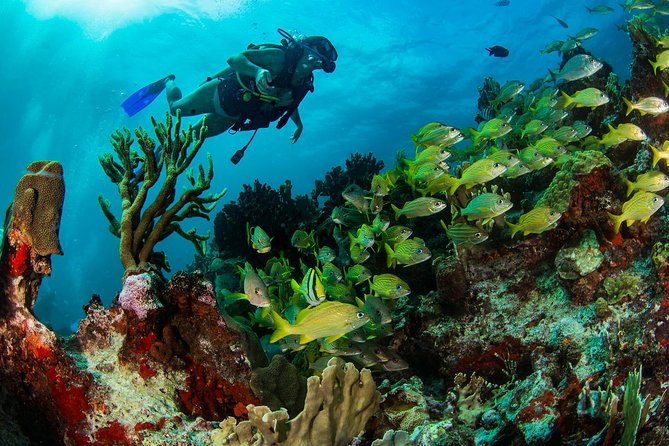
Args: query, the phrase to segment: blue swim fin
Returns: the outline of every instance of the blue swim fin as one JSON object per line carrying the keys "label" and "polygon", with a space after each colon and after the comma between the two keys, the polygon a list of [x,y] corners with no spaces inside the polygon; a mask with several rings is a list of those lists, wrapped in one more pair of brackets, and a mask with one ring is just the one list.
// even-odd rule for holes
{"label": "blue swim fin", "polygon": [[155,100],[155,99],[165,88],[166,81],[169,79],[174,79],[174,75],[169,75],[142,88],[134,93],[125,100],[121,105],[128,115],[132,116],[142,110]]}

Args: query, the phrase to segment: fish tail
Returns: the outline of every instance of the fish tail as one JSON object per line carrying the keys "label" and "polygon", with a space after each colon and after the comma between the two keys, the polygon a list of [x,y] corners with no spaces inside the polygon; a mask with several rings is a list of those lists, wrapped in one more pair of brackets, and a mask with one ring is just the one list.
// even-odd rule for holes
{"label": "fish tail", "polygon": [[630,114],[633,110],[634,109],[633,105],[630,101],[623,97],[624,98],[622,98],[627,107],[626,114],[626,116]]}
{"label": "fish tail", "polygon": [[655,167],[659,161],[660,159],[660,151],[651,145],[650,147],[652,151],[653,154],[652,167]]}
{"label": "fish tail", "polygon": [[293,279],[291,279],[291,287],[294,292],[296,292],[300,289],[300,285]]}
{"label": "fish tail", "polygon": [[514,238],[515,234],[522,229],[520,225],[513,224],[506,220],[506,217],[504,220],[507,225],[511,230],[511,238]]}
{"label": "fish tail", "polygon": [[649,62],[653,68],[655,76],[657,70],[658,64],[657,62],[653,62],[652,60],[648,59]]}
{"label": "fish tail", "polygon": [[549,73],[550,76],[553,82],[557,84],[557,82],[556,73],[550,69],[548,69]]}
{"label": "fish tail", "polygon": [[251,229],[250,224],[247,220],[246,225],[247,243],[250,247],[251,245]]}
{"label": "fish tail", "polygon": [[394,267],[397,263],[396,259],[395,254],[392,248],[386,242],[385,246],[384,244],[387,255],[387,267]]}
{"label": "fish tail", "polygon": [[619,233],[620,227],[623,221],[622,215],[618,216],[610,213],[607,213],[609,217],[610,217],[614,224],[614,230],[616,234]]}
{"label": "fish tail", "polygon": [[275,325],[275,331],[271,334],[270,339],[270,343],[273,343],[293,333],[292,327],[289,323],[280,316],[276,311],[272,310],[270,314],[273,321]]}
{"label": "fish tail", "polygon": [[630,179],[624,178],[624,181],[627,186],[626,196],[628,196],[633,192],[634,188],[634,183],[629,180]]}
{"label": "fish tail", "polygon": [[564,108],[568,107],[570,104],[574,102],[573,98],[563,91],[561,91],[561,93],[565,101]]}
{"label": "fish tail", "polygon": [[455,178],[453,181],[449,190],[449,195],[454,195],[454,194],[462,183],[461,179]]}
{"label": "fish tail", "polygon": [[396,206],[393,204],[391,204],[391,206],[395,213],[395,219],[398,220],[401,214],[400,209]]}

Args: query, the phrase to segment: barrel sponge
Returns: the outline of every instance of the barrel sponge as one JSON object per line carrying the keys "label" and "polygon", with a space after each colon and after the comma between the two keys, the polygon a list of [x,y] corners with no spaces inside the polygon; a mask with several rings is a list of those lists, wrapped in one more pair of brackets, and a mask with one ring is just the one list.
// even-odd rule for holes
{"label": "barrel sponge", "polygon": [[25,237],[26,241],[38,255],[43,256],[54,254],[63,255],[58,236],[65,190],[62,165],[56,161],[34,161],[28,167],[27,172],[19,181],[16,188],[12,211],[12,224]]}

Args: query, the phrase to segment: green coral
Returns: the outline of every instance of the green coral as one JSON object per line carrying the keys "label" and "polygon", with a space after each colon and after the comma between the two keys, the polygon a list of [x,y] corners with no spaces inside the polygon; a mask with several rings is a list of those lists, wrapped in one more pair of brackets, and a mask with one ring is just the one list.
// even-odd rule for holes
{"label": "green coral", "polygon": [[[98,158],[106,174],[117,187],[121,198],[121,217],[120,221],[113,215],[110,202],[101,195],[97,199],[110,224],[110,232],[120,238],[120,259],[125,271],[152,263],[169,271],[169,267],[163,256],[154,254],[155,245],[170,235],[176,233],[193,243],[198,253],[203,254],[204,244],[210,235],[199,235],[194,228],[188,231],[183,230],[180,223],[187,218],[203,218],[209,220],[209,214],[226,191],[206,196],[200,196],[210,187],[213,176],[213,162],[209,155],[207,172],[201,164],[196,178],[189,166],[206,139],[207,127],[202,126],[197,136],[190,124],[185,132],[181,130],[181,113],[177,112],[175,123],[167,113],[166,124],[158,123],[151,117],[155,133],[161,148],[159,155],[155,153],[156,143],[140,126],[134,133],[140,146],[141,154],[132,149],[133,139],[129,130],[125,128],[114,133],[111,142],[118,161],[112,153],[105,153]],[[153,202],[146,206],[150,190],[157,184],[164,169],[165,178],[156,194]],[[177,199],[176,182],[183,175],[190,184]]]}
{"label": "green coral", "polygon": [[560,212],[566,211],[569,206],[570,196],[572,188],[579,183],[574,177],[586,175],[594,169],[599,167],[606,166],[611,167],[613,163],[602,153],[595,150],[587,150],[574,153],[571,159],[566,162],[554,177],[551,183],[537,204],[537,206],[548,206]]}
{"label": "green coral", "polygon": [[638,295],[641,289],[642,279],[639,275],[627,272],[623,272],[617,277],[609,277],[605,278],[602,285],[604,290],[608,297],[608,302],[614,304],[627,297],[634,297]]}

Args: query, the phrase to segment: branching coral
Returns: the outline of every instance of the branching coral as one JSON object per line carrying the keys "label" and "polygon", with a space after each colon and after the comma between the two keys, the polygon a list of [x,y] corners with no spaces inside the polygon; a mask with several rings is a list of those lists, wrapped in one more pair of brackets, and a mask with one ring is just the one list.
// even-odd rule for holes
{"label": "branching coral", "polygon": [[[193,243],[198,253],[202,253],[204,243],[210,236],[198,234],[194,228],[186,232],[179,223],[186,219],[198,217],[206,219],[226,190],[219,193],[201,196],[210,187],[213,176],[213,161],[208,155],[208,171],[200,164],[197,179],[191,170],[187,170],[206,139],[207,127],[202,125],[198,136],[189,124],[186,131],[181,131],[181,114],[177,113],[176,122],[167,114],[166,124],[158,123],[151,117],[159,147],[156,152],[156,142],[140,127],[134,131],[141,150],[141,154],[131,149],[134,141],[128,129],[114,132],[111,143],[118,160],[110,153],[103,154],[99,159],[104,171],[113,183],[117,185],[121,199],[121,221],[112,214],[110,202],[100,195],[99,202],[104,213],[110,223],[110,232],[120,238],[120,259],[126,271],[152,262],[169,271],[166,260],[156,255],[153,250],[157,243],[175,232]],[[149,191],[157,183],[164,168],[165,178],[153,202],[146,207]],[[183,173],[190,184],[177,200],[176,187],[178,179]]]}

